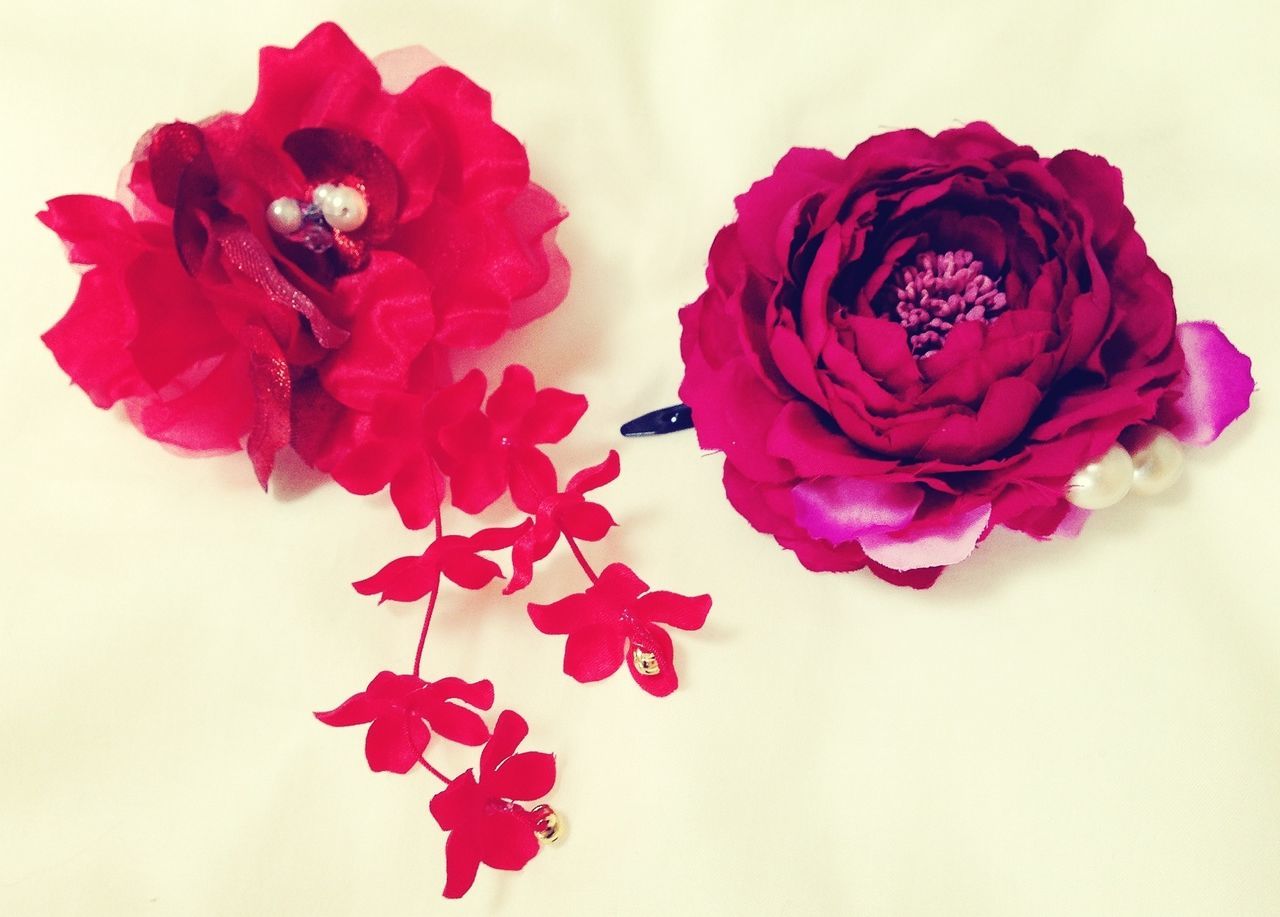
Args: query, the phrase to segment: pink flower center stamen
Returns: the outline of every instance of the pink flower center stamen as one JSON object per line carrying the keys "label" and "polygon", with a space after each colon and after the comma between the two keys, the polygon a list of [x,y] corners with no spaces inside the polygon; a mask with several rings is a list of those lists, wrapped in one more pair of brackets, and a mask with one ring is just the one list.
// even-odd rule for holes
{"label": "pink flower center stamen", "polygon": [[914,266],[899,267],[892,280],[897,301],[895,311],[899,324],[906,330],[913,355],[918,358],[927,357],[941,348],[948,333],[957,323],[977,321],[988,324],[1003,312],[1007,304],[1006,294],[999,288],[999,280],[983,273],[983,264],[968,250],[959,249],[940,253],[929,251],[917,255]]}

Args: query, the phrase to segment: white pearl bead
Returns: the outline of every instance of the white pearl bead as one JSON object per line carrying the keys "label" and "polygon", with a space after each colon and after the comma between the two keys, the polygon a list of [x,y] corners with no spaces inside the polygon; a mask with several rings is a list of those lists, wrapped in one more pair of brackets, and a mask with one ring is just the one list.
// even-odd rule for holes
{"label": "white pearl bead", "polygon": [[368,217],[368,204],[364,197],[357,189],[343,185],[339,185],[329,192],[319,204],[326,221],[333,229],[343,232],[352,232],[360,228]]}
{"label": "white pearl bead", "polygon": [[1115,444],[1103,456],[1080,469],[1070,480],[1066,493],[1066,499],[1077,507],[1089,510],[1101,509],[1114,505],[1126,496],[1132,486],[1134,474],[1133,463],[1129,454],[1122,446]]}
{"label": "white pearl bead", "polygon": [[324,202],[339,186],[327,183],[318,185],[313,191],[312,196],[312,202],[319,207],[323,207]]}
{"label": "white pearl bead", "polygon": [[1143,444],[1132,453],[1134,470],[1132,488],[1135,493],[1149,496],[1164,492],[1179,479],[1183,468],[1183,446],[1168,430],[1152,427],[1144,435]]}
{"label": "white pearl bead", "polygon": [[282,197],[271,202],[266,212],[266,220],[270,228],[275,232],[282,235],[289,235],[297,231],[302,226],[302,214],[300,204],[295,200],[290,198]]}

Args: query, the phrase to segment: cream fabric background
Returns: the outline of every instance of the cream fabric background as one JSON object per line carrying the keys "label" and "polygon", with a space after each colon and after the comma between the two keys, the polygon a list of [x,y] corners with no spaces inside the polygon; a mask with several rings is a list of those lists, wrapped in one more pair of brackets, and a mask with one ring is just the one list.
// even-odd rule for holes
{"label": "cream fabric background", "polygon": [[[0,913],[7,915],[771,914],[944,915],[1272,915],[1280,913],[1280,641],[1275,582],[1280,441],[1269,396],[1280,360],[1275,284],[1279,76],[1273,46],[1280,18],[1271,2],[886,3],[598,2],[62,2],[7,0],[0,18],[5,306],[0,312],[3,546],[0,556]],[[433,671],[494,677],[500,697],[532,721],[532,747],[558,752],[561,778],[551,801],[569,818],[569,838],[514,877],[486,870],[462,904],[442,903],[443,837],[425,811],[433,777],[372,775],[363,767],[360,730],[328,730],[309,717],[412,655],[419,610],[375,606],[345,585],[423,541],[399,529],[389,504],[325,486],[261,495],[244,458],[176,459],[71,388],[36,338],[67,306],[77,283],[55,238],[31,218],[47,196],[110,191],[138,135],[155,122],[248,105],[260,44],[291,45],[322,18],[338,19],[369,54],[420,42],[494,92],[498,118],[528,143],[536,174],[573,212],[561,236],[576,273],[570,302],[509,345],[546,382],[588,393],[594,407],[557,461],[563,470],[618,446],[625,473],[604,496],[623,526],[592,558],[624,558],[657,585],[716,596],[706,630],[677,638],[682,690],[659,703],[622,676],[584,687],[559,674],[561,642],[535,633],[517,601],[447,593],[428,652]],[[671,400],[680,377],[675,310],[699,292],[707,247],[737,194],[794,144],[847,148],[889,126],[941,128],[977,117],[1048,154],[1073,145],[1104,154],[1125,170],[1127,197],[1155,257],[1173,277],[1183,318],[1213,317],[1257,361],[1253,414],[1201,454],[1172,493],[1098,514],[1079,541],[1042,545],[998,535],[927,594],[896,590],[868,576],[812,576],[732,512],[720,490],[718,456],[700,456],[692,436],[619,443],[616,424]],[[576,569],[562,557],[526,596],[547,599],[577,586]]]}

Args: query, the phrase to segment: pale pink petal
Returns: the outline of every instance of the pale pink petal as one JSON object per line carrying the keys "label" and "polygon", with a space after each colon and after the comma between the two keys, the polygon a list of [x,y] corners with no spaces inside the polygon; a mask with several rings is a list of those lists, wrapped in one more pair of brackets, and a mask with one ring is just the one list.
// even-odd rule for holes
{"label": "pale pink petal", "polygon": [[812,537],[822,539],[834,545],[846,543],[867,534],[901,529],[910,523],[923,498],[923,489],[913,484],[890,483],[854,477],[820,477],[797,484],[792,491],[797,521]]}
{"label": "pale pink petal", "polygon": [[895,570],[902,571],[955,564],[969,556],[987,528],[991,511],[990,505],[982,505],[966,512],[910,525],[903,531],[891,533],[874,533],[861,538],[860,543],[867,556],[878,563]]}
{"label": "pale pink petal", "polygon": [[373,60],[386,91],[394,94],[402,92],[421,75],[438,66],[445,66],[444,61],[422,46],[408,46],[379,54]]}
{"label": "pale pink petal", "polygon": [[1183,395],[1173,405],[1169,416],[1159,418],[1179,440],[1193,445],[1206,445],[1214,441],[1227,426],[1247,410],[1255,384],[1251,374],[1251,359],[1235,348],[1215,323],[1205,321],[1179,323],[1177,332],[1186,360],[1180,383]]}

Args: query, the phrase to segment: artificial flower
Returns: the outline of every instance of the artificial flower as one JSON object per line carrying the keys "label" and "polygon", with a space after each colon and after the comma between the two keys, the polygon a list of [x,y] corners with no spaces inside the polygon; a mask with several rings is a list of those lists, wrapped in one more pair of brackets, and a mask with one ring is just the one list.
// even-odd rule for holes
{"label": "artificial flower", "polygon": [[1042,538],[1078,528],[1080,520],[1065,497],[1069,479],[1140,424],[1161,423],[1193,443],[1210,440],[1247,407],[1253,385],[1248,362],[1211,322],[1178,325],[1170,280],[1151,259],[1125,204],[1119,170],[1103,159],[1073,149],[1048,159],[979,122],[935,136],[908,129],[872,137],[843,159],[820,149],[794,149],[737,200],[737,220],[719,232],[710,250],[706,292],[681,312],[685,374],[680,395],[692,409],[700,444],[725,454],[724,485],[734,507],[815,571],[849,571],[866,567],[894,583],[928,587],[946,566],[961,561],[998,525]]}
{"label": "artificial flower", "polygon": [[494,688],[487,679],[472,684],[451,676],[428,683],[417,676],[384,671],[376,675],[365,690],[354,695],[332,710],[315,714],[316,718],[327,725],[338,727],[369,724],[364,748],[370,770],[406,773],[415,766],[428,745],[433,731],[446,739],[470,746],[483,745],[489,737],[489,730],[479,714],[451,701],[460,699],[472,707],[489,710],[494,702]]}
{"label": "artificial flower", "polygon": [[508,709],[501,714],[481,755],[478,776],[470,769],[451,781],[447,787],[432,798],[429,809],[440,827],[449,833],[446,845],[446,881],[444,896],[458,899],[472,886],[481,862],[495,869],[520,870],[538,853],[537,817],[518,803],[546,796],[555,783],[555,757],[543,752],[514,752],[528,732],[527,722],[518,714]]}
{"label": "artificial flower", "polygon": [[510,594],[527,586],[532,580],[533,564],[548,555],[562,535],[581,541],[595,542],[603,539],[616,522],[602,505],[585,499],[584,494],[615,480],[620,472],[620,463],[616,451],[611,450],[603,463],[581,470],[571,478],[564,490],[550,494],[541,500],[532,521],[514,542],[512,550],[512,575],[503,592]]}
{"label": "artificial flower", "polygon": [[384,565],[376,574],[352,584],[358,593],[365,595],[380,593],[379,604],[386,601],[414,602],[437,591],[441,576],[466,589],[478,590],[502,575],[501,568],[494,561],[478,556],[480,552],[510,547],[523,530],[522,526],[502,528],[498,527],[483,529],[469,536],[445,535],[432,541],[422,554],[397,558]]}
{"label": "artificial flower", "polygon": [[546,634],[567,634],[563,670],[580,682],[597,681],[615,673],[625,658],[630,672],[641,688],[656,696],[666,696],[678,687],[672,640],[659,623],[690,631],[702,627],[712,604],[709,595],[690,597],[666,591],[652,591],[626,564],[614,563],[605,568],[587,590],[548,604],[529,603],[528,612],[537,629]]}
{"label": "artificial flower", "polygon": [[[201,453],[246,449],[265,488],[278,450],[292,444],[306,461],[327,472],[342,462],[381,399],[407,395],[424,399],[448,380],[450,349],[482,346],[559,304],[566,292],[567,268],[554,243],[554,229],[566,214],[553,197],[530,181],[527,156],[519,141],[492,120],[489,95],[457,71],[420,57],[407,73],[404,53],[371,62],[335,24],[324,24],[291,49],[263,49],[257,95],[244,114],[223,113],[196,124],[173,121],[144,135],[123,178],[120,202],[92,196],[57,197],[39,217],[65,241],[70,260],[86,269],[71,309],[43,338],[61,366],[100,408],[123,402],[131,419],[148,437]],[[425,502],[433,482],[421,470],[398,481],[406,501]]]}

